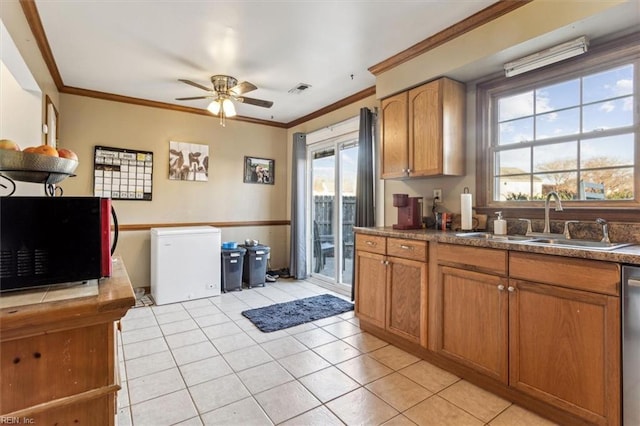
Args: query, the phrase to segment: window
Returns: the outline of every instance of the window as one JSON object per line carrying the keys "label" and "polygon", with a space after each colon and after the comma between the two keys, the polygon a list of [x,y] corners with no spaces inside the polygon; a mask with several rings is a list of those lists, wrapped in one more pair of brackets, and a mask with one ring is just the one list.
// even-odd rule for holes
{"label": "window", "polygon": [[478,174],[479,187],[486,196],[483,201],[486,206],[531,206],[552,191],[558,192],[564,201],[575,202],[575,206],[624,206],[637,205],[640,201],[640,189],[638,185],[640,174],[639,148],[638,77],[640,73],[639,49],[636,35],[633,41],[616,42],[615,49],[610,45],[595,49],[582,57],[513,78],[502,78],[478,85],[478,114],[482,124],[480,134]]}

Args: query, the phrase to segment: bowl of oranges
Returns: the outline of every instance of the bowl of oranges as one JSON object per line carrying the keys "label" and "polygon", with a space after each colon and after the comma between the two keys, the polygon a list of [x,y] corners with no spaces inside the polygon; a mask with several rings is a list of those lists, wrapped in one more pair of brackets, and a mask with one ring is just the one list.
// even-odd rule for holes
{"label": "bowl of oranges", "polygon": [[73,151],[63,148],[57,149],[49,145],[42,145],[33,147],[29,147],[21,150],[15,142],[5,139],[0,141],[0,173],[14,180],[18,181],[53,184],[59,183],[67,177],[72,176],[78,165],[78,157]]}

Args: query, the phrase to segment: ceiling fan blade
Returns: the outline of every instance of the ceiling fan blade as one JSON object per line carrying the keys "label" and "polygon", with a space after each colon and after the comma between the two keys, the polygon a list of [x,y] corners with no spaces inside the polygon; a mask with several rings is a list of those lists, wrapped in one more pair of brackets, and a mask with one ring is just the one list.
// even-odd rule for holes
{"label": "ceiling fan blade", "polygon": [[253,84],[249,82],[245,81],[243,81],[230,88],[229,91],[230,92],[234,95],[238,96],[249,92],[257,89],[257,87]]}
{"label": "ceiling fan blade", "polygon": [[175,100],[182,100],[180,101],[189,100],[204,99],[209,98],[213,98],[217,96],[215,95],[208,95],[204,96],[188,97],[175,98]]}
{"label": "ceiling fan blade", "polygon": [[273,105],[273,102],[259,99],[244,97],[238,97],[237,99],[238,101],[243,103],[262,107],[269,108]]}
{"label": "ceiling fan blade", "polygon": [[213,90],[212,89],[194,82],[189,80],[183,79],[179,79],[179,81],[180,81],[187,84],[201,89],[209,92],[213,92]]}

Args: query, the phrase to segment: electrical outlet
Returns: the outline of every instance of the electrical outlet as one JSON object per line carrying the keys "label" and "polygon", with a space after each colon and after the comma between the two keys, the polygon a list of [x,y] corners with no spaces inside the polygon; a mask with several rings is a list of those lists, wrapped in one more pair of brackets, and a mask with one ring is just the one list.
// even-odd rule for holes
{"label": "electrical outlet", "polygon": [[433,192],[433,196],[434,200],[438,199],[438,202],[442,202],[442,189],[434,189]]}

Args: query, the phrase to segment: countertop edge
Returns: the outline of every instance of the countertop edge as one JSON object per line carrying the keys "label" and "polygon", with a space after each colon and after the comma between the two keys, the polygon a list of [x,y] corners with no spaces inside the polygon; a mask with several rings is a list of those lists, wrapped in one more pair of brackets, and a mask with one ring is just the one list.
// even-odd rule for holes
{"label": "countertop edge", "polygon": [[135,296],[125,266],[120,257],[114,257],[113,272],[111,277],[100,280],[98,295],[13,307],[4,308],[0,310],[0,340],[4,341],[27,335],[32,335],[50,332],[74,327],[81,323],[87,325],[93,323],[101,323],[107,321],[116,321],[123,317],[129,309],[135,305]]}
{"label": "countertop edge", "polygon": [[355,233],[388,237],[409,239],[470,246],[534,253],[611,262],[640,265],[640,245],[634,245],[608,251],[585,248],[561,247],[552,247],[513,241],[497,241],[455,236],[459,232],[428,229],[400,230],[389,227],[353,227]]}

